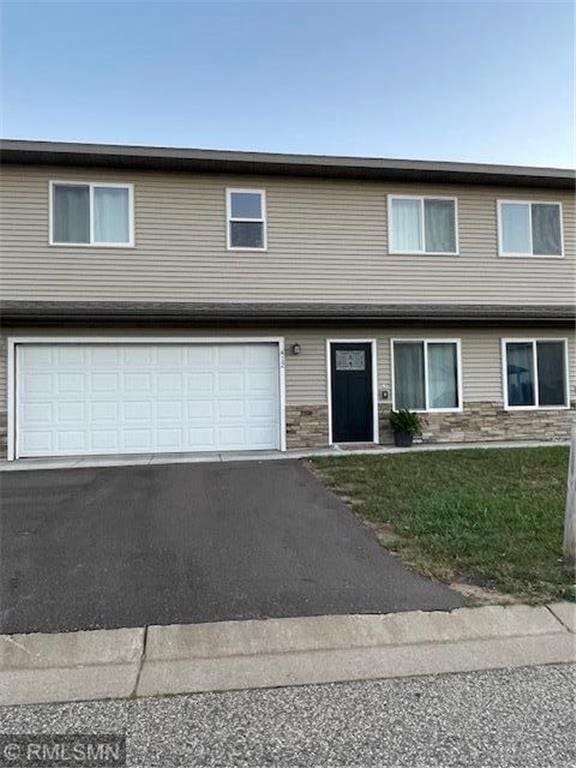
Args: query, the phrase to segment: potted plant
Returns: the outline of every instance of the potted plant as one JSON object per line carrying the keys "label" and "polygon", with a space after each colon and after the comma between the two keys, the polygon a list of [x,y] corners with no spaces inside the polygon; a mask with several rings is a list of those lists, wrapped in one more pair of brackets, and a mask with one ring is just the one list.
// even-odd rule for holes
{"label": "potted plant", "polygon": [[390,415],[390,424],[394,434],[395,445],[399,447],[410,447],[413,443],[414,436],[421,433],[421,423],[418,414],[407,409],[403,409],[396,411],[392,411]]}

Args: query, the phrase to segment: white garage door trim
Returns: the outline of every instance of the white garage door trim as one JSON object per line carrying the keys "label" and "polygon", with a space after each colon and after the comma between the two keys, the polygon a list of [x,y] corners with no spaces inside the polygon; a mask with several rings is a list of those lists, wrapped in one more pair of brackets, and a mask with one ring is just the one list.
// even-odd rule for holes
{"label": "white garage door trim", "polygon": [[280,450],[286,451],[286,401],[285,378],[285,345],[283,337],[252,336],[248,337],[200,337],[178,336],[117,336],[14,336],[8,338],[7,403],[8,460],[19,459],[17,426],[18,418],[17,386],[18,366],[17,348],[22,345],[31,344],[109,344],[113,345],[132,344],[148,344],[152,345],[169,344],[248,344],[252,343],[267,344],[276,344],[278,348],[279,382],[279,400]]}

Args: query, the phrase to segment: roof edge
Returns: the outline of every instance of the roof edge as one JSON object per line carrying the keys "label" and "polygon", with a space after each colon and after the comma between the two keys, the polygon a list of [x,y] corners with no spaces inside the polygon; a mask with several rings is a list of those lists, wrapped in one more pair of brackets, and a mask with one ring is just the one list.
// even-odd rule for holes
{"label": "roof edge", "polygon": [[0,301],[0,318],[4,324],[36,324],[69,325],[79,323],[188,324],[224,323],[261,324],[280,323],[302,325],[308,323],[337,323],[372,324],[433,323],[475,325],[494,323],[510,325],[521,324],[575,325],[576,309],[573,305],[481,305],[447,304],[383,305],[292,303],[225,303],[159,302],[128,302]]}
{"label": "roof edge", "polygon": [[190,171],[270,175],[284,175],[424,181],[432,182],[536,186],[571,189],[575,186],[576,172],[572,169],[441,161],[318,155],[147,146],[1,139],[0,144],[0,156],[3,164],[81,166]]}

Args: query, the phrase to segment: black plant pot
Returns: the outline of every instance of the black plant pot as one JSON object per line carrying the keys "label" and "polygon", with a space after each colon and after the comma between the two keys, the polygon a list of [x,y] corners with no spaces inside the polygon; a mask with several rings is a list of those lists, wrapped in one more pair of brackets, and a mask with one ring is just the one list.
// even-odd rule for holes
{"label": "black plant pot", "polygon": [[394,442],[397,447],[408,447],[412,446],[413,442],[413,434],[406,432],[394,432]]}

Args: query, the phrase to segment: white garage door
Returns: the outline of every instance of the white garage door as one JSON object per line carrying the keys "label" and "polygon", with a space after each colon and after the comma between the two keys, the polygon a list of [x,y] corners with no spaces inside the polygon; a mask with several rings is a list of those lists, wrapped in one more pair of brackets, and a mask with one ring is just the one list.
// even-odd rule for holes
{"label": "white garage door", "polygon": [[176,343],[151,344],[145,343],[123,344],[59,343],[55,344],[23,344],[17,346],[17,456],[22,457],[124,453],[212,451],[279,448],[280,443],[280,422],[278,345],[273,343],[180,344]]}

